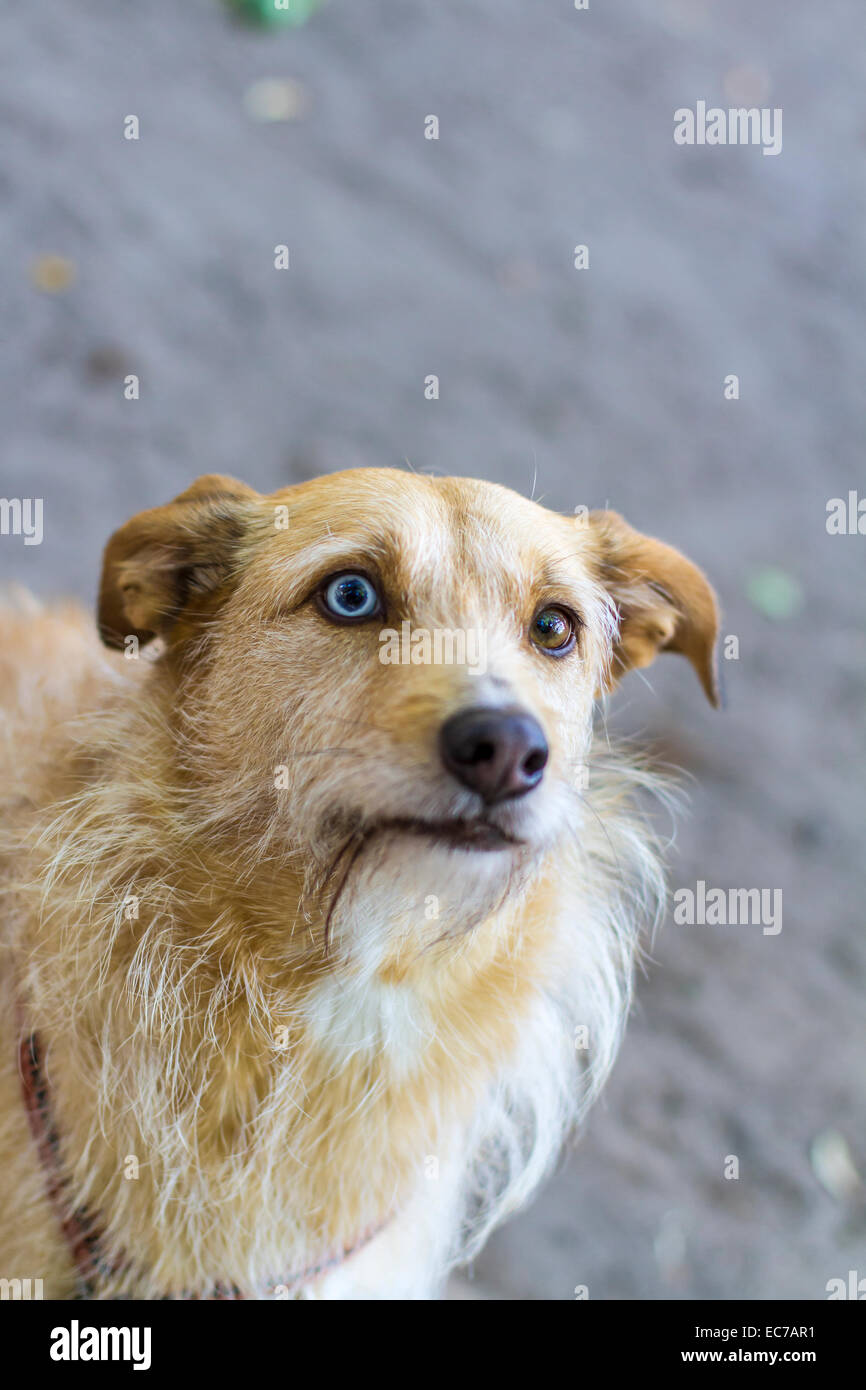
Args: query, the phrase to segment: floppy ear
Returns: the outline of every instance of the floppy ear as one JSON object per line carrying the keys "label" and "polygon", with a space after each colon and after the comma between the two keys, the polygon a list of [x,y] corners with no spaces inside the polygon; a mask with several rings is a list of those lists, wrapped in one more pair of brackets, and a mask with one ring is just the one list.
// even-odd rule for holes
{"label": "floppy ear", "polygon": [[194,619],[215,611],[231,571],[235,553],[246,532],[258,494],[239,481],[219,475],[205,475],[167,505],[137,514],[111,537],[104,552],[98,611],[98,626],[103,641],[110,647],[123,647],[125,637],[134,634],[142,645],[157,635],[175,638],[185,635]]}
{"label": "floppy ear", "polygon": [[660,651],[680,652],[691,662],[712,705],[719,707],[716,652],[719,615],[715,592],[700,569],[674,548],[636,531],[615,512],[601,511],[589,513],[600,580],[615,603],[620,617],[619,636],[614,648],[610,687],[614,687],[626,669],[647,666]]}

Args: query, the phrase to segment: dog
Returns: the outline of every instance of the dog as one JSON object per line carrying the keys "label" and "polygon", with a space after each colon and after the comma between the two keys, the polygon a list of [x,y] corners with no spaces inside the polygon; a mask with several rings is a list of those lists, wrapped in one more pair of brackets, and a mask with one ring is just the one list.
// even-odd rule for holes
{"label": "dog", "polygon": [[[685,655],[716,705],[717,600],[704,574],[680,553],[605,510],[567,518],[490,482],[361,468],[315,479],[266,496],[226,476],[204,476],[169,504],[135,516],[112,536],[104,553],[97,630],[76,606],[45,608],[24,594],[8,600],[0,618],[5,739],[0,843],[3,892],[0,1033],[0,1276],[41,1279],[44,1297],[422,1299],[440,1296],[448,1271],[473,1259],[492,1229],[531,1197],[605,1079],[621,1040],[640,935],[663,901],[659,848],[637,803],[652,774],[593,739],[593,711],[624,674],[667,650]],[[412,645],[386,660],[384,634],[411,631],[481,634],[472,665],[456,643],[429,661]]]}

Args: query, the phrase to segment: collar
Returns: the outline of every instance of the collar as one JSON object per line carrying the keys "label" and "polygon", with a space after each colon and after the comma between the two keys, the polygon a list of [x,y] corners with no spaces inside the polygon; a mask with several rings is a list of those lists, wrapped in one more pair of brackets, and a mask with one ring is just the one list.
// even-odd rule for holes
{"label": "collar", "polygon": [[[132,1266],[123,1252],[110,1259],[105,1250],[105,1236],[97,1217],[83,1207],[73,1208],[68,1197],[69,1183],[62,1170],[60,1141],[51,1105],[50,1093],[42,1062],[42,1055],[38,1034],[31,1032],[20,1039],[19,1066],[24,1104],[44,1175],[46,1194],[62,1231],[77,1277],[76,1299],[97,1299],[99,1288]],[[369,1243],[388,1224],[386,1220],[368,1228],[353,1239],[327,1254],[314,1264],[274,1282],[273,1286],[297,1292],[339,1266]],[[202,1290],[188,1290],[166,1297],[183,1300],[245,1300],[248,1296],[232,1283],[217,1281]]]}

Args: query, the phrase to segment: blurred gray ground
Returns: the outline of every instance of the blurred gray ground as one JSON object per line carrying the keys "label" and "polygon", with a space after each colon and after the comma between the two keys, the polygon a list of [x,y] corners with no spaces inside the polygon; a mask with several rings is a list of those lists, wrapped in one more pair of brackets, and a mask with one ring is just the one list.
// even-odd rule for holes
{"label": "blurred gray ground", "polygon": [[[0,577],[92,598],[103,539],[134,510],[164,501],[202,470],[233,472],[265,490],[343,465],[384,464],[480,475],[540,493],[555,508],[610,504],[699,559],[716,581],[741,658],[725,663],[729,710],[713,714],[684,662],[668,658],[619,694],[615,727],[643,732],[698,780],[671,859],[672,885],[783,888],[784,929],[664,927],[614,1077],[575,1154],[535,1204],[496,1237],[454,1297],[567,1299],[583,1283],[593,1298],[822,1298],[828,1278],[866,1271],[866,1191],[829,1173],[829,1191],[809,1160],[814,1138],[838,1130],[866,1176],[863,718],[865,537],[826,534],[826,500],[866,486],[863,458],[866,11],[854,0],[620,0],[576,13],[569,0],[332,1],[305,29],[269,35],[238,30],[214,0],[78,0],[68,7],[33,0],[3,7],[2,324],[3,495],[45,497],[45,544],[0,538]],[[784,151],[773,159],[756,148],[676,148],[672,111],[698,101],[783,107]],[[259,77],[294,78],[309,95],[303,118],[267,126],[249,117],[243,95]],[[750,578],[771,564],[802,586],[802,606],[785,622],[765,618],[746,597]],[[66,293],[42,294],[32,284],[32,262],[46,253],[70,258],[77,277]],[[139,373],[141,401],[124,402],[119,377]],[[133,112],[142,122],[139,143],[122,139],[122,118]],[[274,272],[275,244],[291,246],[292,270]],[[590,270],[572,269],[574,244],[590,246]],[[737,372],[742,399],[724,401],[722,380]],[[425,115],[439,115],[440,141],[422,139]],[[725,1155],[740,1157],[740,1180],[723,1180]],[[423,379],[438,374],[442,398],[425,401]]]}

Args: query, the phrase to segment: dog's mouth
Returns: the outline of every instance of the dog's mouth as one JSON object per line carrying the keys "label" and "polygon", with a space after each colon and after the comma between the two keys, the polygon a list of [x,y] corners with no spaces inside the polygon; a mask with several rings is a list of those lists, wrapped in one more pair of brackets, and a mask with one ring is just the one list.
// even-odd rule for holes
{"label": "dog's mouth", "polygon": [[376,830],[385,833],[389,831],[418,836],[452,848],[466,850],[494,851],[521,847],[524,842],[491,822],[481,818],[470,819],[458,818],[430,821],[418,818],[398,817],[376,822]]}

